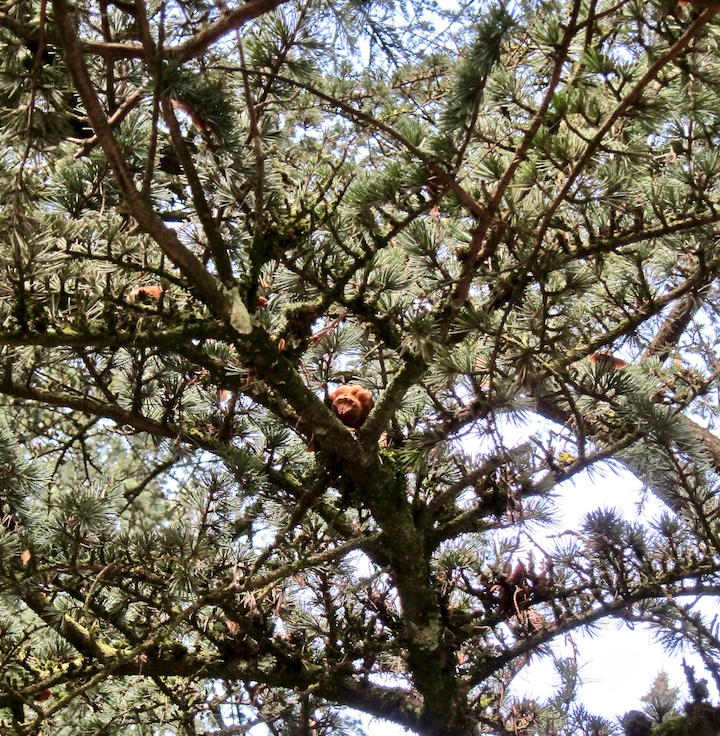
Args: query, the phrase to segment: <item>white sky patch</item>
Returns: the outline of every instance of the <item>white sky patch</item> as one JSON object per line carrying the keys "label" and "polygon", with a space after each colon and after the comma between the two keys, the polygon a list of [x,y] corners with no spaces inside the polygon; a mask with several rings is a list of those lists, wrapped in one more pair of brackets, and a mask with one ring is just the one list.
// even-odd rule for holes
{"label": "white sky patch", "polygon": [[[671,686],[680,688],[682,698],[687,696],[686,682],[682,669],[682,659],[695,668],[696,678],[706,678],[711,689],[712,697],[716,696],[710,675],[706,672],[699,656],[691,652],[667,654],[654,638],[648,626],[632,626],[608,618],[592,635],[579,631],[569,634],[578,651],[582,684],[579,690],[579,701],[593,714],[611,718],[642,707],[641,697],[648,693],[656,676],[663,670],[668,673]],[[534,537],[543,547],[548,546],[564,531],[578,531],[585,515],[594,509],[615,508],[627,522],[641,522],[645,525],[668,510],[637,478],[617,465],[602,463],[589,472],[582,472],[553,491],[557,519],[554,524],[541,528],[536,525]],[[534,659],[514,680],[512,692],[519,697],[543,699],[551,695],[558,685],[558,677],[550,657]],[[503,436],[509,447],[526,439],[529,434],[542,433],[544,422],[533,426],[503,428]],[[560,657],[573,657],[573,648],[569,638],[558,637],[552,645],[553,652]],[[717,602],[705,601],[704,610],[717,610]],[[372,736],[379,736],[380,732],[373,732]]]}
{"label": "white sky patch", "polygon": [[[569,638],[558,637],[551,647],[555,655],[561,657],[573,657],[573,643],[577,647],[582,683],[579,689],[579,700],[589,712],[610,719],[642,706],[641,698],[648,693],[657,675],[663,671],[668,673],[671,686],[680,688],[682,699],[688,695],[682,667],[683,655],[688,664],[694,666],[697,679],[706,678],[714,696],[713,683],[699,656],[692,652],[668,654],[654,639],[649,626],[637,625],[631,627],[617,620],[607,619],[591,634],[580,631],[571,633]],[[606,467],[603,475],[590,478],[585,472],[572,481],[564,484],[556,501],[560,520],[554,527],[558,530],[577,530],[585,514],[596,508],[616,508],[627,521],[649,521],[668,509],[651,494],[643,491],[643,484],[628,472]],[[512,692],[519,697],[542,699],[549,697],[559,683],[551,657],[535,658],[514,680]],[[706,600],[704,608],[709,611],[717,605]]]}

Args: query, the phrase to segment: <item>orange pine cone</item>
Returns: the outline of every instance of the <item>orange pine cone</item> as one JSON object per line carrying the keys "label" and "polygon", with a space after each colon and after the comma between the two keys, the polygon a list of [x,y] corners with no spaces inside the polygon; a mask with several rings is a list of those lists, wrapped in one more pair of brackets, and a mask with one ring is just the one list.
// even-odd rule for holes
{"label": "orange pine cone", "polygon": [[374,401],[370,392],[357,385],[341,386],[329,395],[332,410],[344,425],[354,428],[358,428],[363,424],[374,405]]}

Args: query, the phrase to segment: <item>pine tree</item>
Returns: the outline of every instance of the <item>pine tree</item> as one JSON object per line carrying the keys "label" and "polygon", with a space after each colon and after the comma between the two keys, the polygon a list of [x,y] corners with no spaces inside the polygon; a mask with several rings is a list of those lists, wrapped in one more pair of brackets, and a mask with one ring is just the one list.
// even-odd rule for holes
{"label": "pine tree", "polygon": [[[695,648],[720,686],[720,629],[693,604],[720,591],[720,472],[718,343],[720,64],[718,5],[670,0],[547,0],[449,5],[407,0],[98,1],[12,0],[0,5],[0,373],[0,733],[50,736],[140,734],[328,736],[363,732],[357,712],[394,722],[422,736],[618,734],[616,713],[590,714],[576,703],[577,664],[558,659],[561,688],[550,700],[514,700],[512,679],[556,639],[609,618],[653,626],[666,648]],[[654,524],[629,523],[617,510],[600,508],[554,549],[532,536],[554,516],[559,487],[611,460],[632,472],[667,508]],[[528,442],[510,442],[505,427],[541,418]]]}

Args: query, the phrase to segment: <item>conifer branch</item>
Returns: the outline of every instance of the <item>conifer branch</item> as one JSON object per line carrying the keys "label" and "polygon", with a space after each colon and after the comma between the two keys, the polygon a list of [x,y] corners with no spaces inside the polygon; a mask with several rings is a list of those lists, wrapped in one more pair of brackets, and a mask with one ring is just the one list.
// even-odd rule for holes
{"label": "conifer branch", "polygon": [[88,113],[91,124],[112,168],[119,187],[133,215],[141,227],[148,232],[199,293],[201,297],[218,316],[230,324],[233,320],[232,304],[225,294],[220,283],[180,241],[174,231],[166,226],[141,197],[115,139],[90,78],[78,41],[72,14],[66,0],[54,0],[53,5],[56,22],[66,56],[68,66],[73,76]]}
{"label": "conifer branch", "polygon": [[96,659],[102,662],[110,661],[116,653],[114,649],[104,644],[96,638],[86,629],[68,614],[55,607],[38,588],[28,587],[21,594],[22,598],[31,610],[50,627],[57,632],[81,654],[91,659]]}
{"label": "conifer branch", "polygon": [[625,319],[619,322],[596,339],[591,341],[586,345],[579,345],[573,350],[567,352],[560,365],[566,367],[579,360],[589,356],[604,348],[613,344],[618,338],[630,334],[646,321],[659,314],[668,306],[682,299],[689,298],[700,288],[707,284],[707,273],[716,274],[720,268],[720,256],[708,262],[705,269],[686,279],[684,283],[673,289],[668,290],[664,296],[653,299],[652,303],[643,305]]}
{"label": "conifer branch", "polygon": [[[220,279],[227,288],[232,288],[234,281],[232,267],[227,250],[214,219],[190,153],[181,132],[169,94],[160,91],[160,103],[162,107],[163,117],[170,133],[171,141],[191,190],[194,206],[204,230]],[[152,38],[144,0],[135,0],[135,16],[141,32],[143,44],[146,52],[146,62],[158,85],[162,87],[163,47],[158,48]]]}
{"label": "conifer branch", "polygon": [[176,48],[169,48],[167,52],[168,58],[175,57],[184,62],[196,57],[204,52],[213,44],[252,20],[271,12],[288,1],[286,0],[250,0],[233,9],[225,9],[217,21],[207,26],[193,36],[193,38]]}
{"label": "conifer branch", "polygon": [[[145,93],[145,88],[141,87],[126,98],[108,118],[108,125],[111,130],[116,128],[141,101]],[[96,135],[93,135],[84,141],[81,148],[75,153],[74,158],[78,159],[89,154],[92,149],[98,144],[98,139]]]}
{"label": "conifer branch", "polygon": [[[226,10],[217,21],[206,26],[186,42],[178,46],[166,48],[166,58],[175,58],[184,63],[202,54],[215,43],[252,20],[271,12],[288,0],[249,0],[233,10]],[[147,59],[145,48],[142,44],[111,42],[80,41],[81,51],[104,58],[110,61],[122,59]],[[19,22],[8,13],[0,13],[0,24],[27,41],[36,41],[38,32],[37,27],[26,25]],[[48,34],[48,41],[61,45],[62,35]]]}
{"label": "conifer branch", "polygon": [[558,208],[564,200],[607,134],[611,131],[616,122],[638,102],[649,84],[655,80],[662,69],[670,63],[676,60],[719,10],[720,6],[714,6],[706,9],[696,18],[673,44],[667,52],[653,63],[647,71],[605,120],[582,155],[578,158],[555,198],[546,211],[541,222],[536,241],[536,251],[541,247],[548,227]]}
{"label": "conifer branch", "polygon": [[389,139],[394,141],[411,153],[420,161],[426,165],[430,174],[438,177],[474,215],[479,217],[485,212],[485,208],[466,191],[452,174],[448,172],[427,154],[409,140],[393,127],[355,107],[322,91],[318,88],[306,82],[302,82],[277,74],[248,69],[246,73],[279,81],[304,90],[341,112],[346,119],[355,123],[362,122],[374,129],[385,134]]}
{"label": "conifer branch", "polygon": [[54,348],[63,347],[79,349],[88,348],[156,347],[170,351],[177,349],[190,341],[204,338],[220,340],[227,336],[227,330],[220,322],[207,320],[198,323],[184,324],[174,328],[147,330],[140,334],[123,331],[110,332],[104,331],[80,332],[71,327],[63,327],[40,334],[24,331],[0,332],[0,345],[13,346],[36,346],[44,348]]}
{"label": "conifer branch", "polygon": [[534,137],[545,119],[546,114],[560,80],[561,73],[566,61],[571,42],[575,36],[578,16],[581,6],[580,0],[575,0],[563,36],[563,40],[556,52],[553,72],[539,108],[516,150],[511,161],[497,184],[486,207],[479,215],[461,272],[449,301],[449,313],[445,319],[445,324],[449,326],[456,315],[466,302],[475,273],[476,266],[491,256],[499,244],[500,228],[495,229],[494,237],[487,234],[491,232],[491,223],[511,183],[520,164],[524,159]]}
{"label": "conifer branch", "polygon": [[[631,610],[633,605],[643,601],[666,598],[670,594],[673,598],[694,597],[697,593],[693,590],[684,589],[683,584],[689,580],[697,580],[696,589],[702,590],[704,587],[699,578],[705,575],[717,574],[720,570],[720,565],[691,572],[683,571],[679,573],[665,575],[656,581],[648,582],[638,586],[630,593],[625,593],[614,600],[600,603],[595,607],[574,615],[552,625],[545,631],[530,635],[499,655],[489,658],[474,668],[468,679],[468,684],[472,687],[481,683],[503,668],[510,661],[529,652],[537,650],[538,646],[551,641],[558,636],[590,625],[604,618],[611,617],[624,618]],[[708,592],[717,590],[717,586],[709,584]],[[644,617],[640,615],[638,619],[642,621]]]}
{"label": "conifer branch", "polygon": [[[148,418],[137,412],[133,412],[88,396],[82,397],[27,386],[14,385],[5,380],[0,385],[0,392],[6,395],[38,402],[47,406],[71,409],[90,416],[110,419],[118,425],[131,427],[138,432],[145,432],[152,436],[185,441],[204,449],[226,459],[231,466],[242,465],[248,462],[262,473],[266,470],[260,461],[239,448],[217,440],[197,428],[158,422]],[[283,474],[274,470],[271,474],[275,480],[279,480],[282,487],[290,489],[296,494],[301,492],[301,486],[287,475],[283,480]]]}

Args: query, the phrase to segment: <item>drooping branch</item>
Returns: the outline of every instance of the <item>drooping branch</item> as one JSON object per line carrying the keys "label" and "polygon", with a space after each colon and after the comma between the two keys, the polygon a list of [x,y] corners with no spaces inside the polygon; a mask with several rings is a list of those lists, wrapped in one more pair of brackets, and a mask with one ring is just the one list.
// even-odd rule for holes
{"label": "drooping branch", "polygon": [[[674,418],[680,430],[695,438],[699,445],[708,455],[716,471],[720,473],[720,439],[685,415],[679,415]],[[557,399],[557,397],[550,393],[537,395],[536,400],[537,413],[564,426],[572,425],[574,417]],[[616,460],[627,467],[635,476],[642,479],[646,478],[645,470],[626,457],[616,458]],[[590,430],[588,439],[606,443],[607,439],[600,427],[593,427],[597,434],[593,437],[593,428],[586,424],[586,429]],[[642,435],[644,427],[637,427],[638,436]]]}

